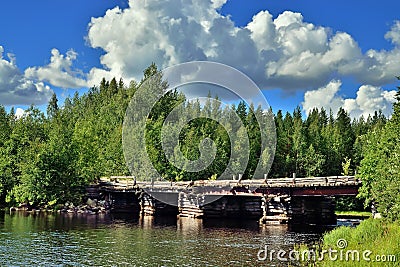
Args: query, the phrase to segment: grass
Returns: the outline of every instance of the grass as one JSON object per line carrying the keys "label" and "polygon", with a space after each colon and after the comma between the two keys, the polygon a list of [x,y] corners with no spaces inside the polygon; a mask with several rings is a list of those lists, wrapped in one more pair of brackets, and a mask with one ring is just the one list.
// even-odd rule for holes
{"label": "grass", "polygon": [[[382,266],[400,266],[400,224],[396,222],[394,223],[389,223],[382,220],[374,219],[370,219],[360,222],[360,225],[354,228],[342,226],[335,229],[329,232],[324,235],[321,244],[317,245],[318,256],[321,256],[321,251],[337,250],[331,254],[333,259],[337,256],[336,260],[332,260],[327,251],[324,255],[323,260],[319,260],[307,262],[303,262],[303,266],[319,266],[324,267],[339,266],[347,267]],[[386,258],[386,262],[379,262],[376,260]],[[363,254],[366,259],[370,259],[370,261],[363,259]],[[302,246],[302,250],[309,248]],[[359,260],[357,260],[357,255],[359,255]]]}

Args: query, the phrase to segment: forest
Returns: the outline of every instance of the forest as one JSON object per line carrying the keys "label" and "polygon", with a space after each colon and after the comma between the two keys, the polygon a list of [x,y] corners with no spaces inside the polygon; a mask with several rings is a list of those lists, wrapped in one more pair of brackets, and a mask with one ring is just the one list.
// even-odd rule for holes
{"label": "forest", "polygon": [[[79,201],[86,185],[94,182],[103,176],[118,175],[131,175],[123,154],[122,136],[125,113],[133,96],[144,81],[158,73],[157,68],[154,64],[145,70],[141,81],[125,84],[123,80],[102,81],[83,95],[76,93],[59,106],[55,93],[48,104],[47,111],[43,112],[34,106],[30,107],[21,118],[16,118],[14,108],[7,113],[5,107],[0,106],[0,205],[7,206],[28,202],[40,206],[52,206],[69,201]],[[241,135],[248,134],[250,154],[244,173],[244,178],[252,178],[259,161],[264,159],[266,165],[273,159],[268,177],[290,177],[294,172],[298,176],[358,175],[364,182],[360,195],[368,205],[373,202],[385,203],[380,210],[394,218],[400,214],[399,191],[399,146],[400,114],[398,93],[393,115],[389,120],[379,110],[373,115],[352,120],[344,109],[340,108],[337,114],[323,109],[314,109],[307,117],[303,116],[299,106],[291,113],[262,111],[260,107],[247,106],[243,101],[231,107],[239,115],[241,126],[231,126],[236,134],[234,146],[241,148]],[[153,108],[146,121],[146,147],[150,160],[162,177],[171,180],[213,179],[226,169],[231,151],[229,136],[220,124],[208,118],[199,118],[190,122],[179,136],[180,150],[185,157],[194,160],[200,156],[198,145],[204,138],[211,138],[216,146],[218,156],[210,166],[200,173],[184,171],[169,164],[160,144],[161,127],[171,110],[185,102],[185,96],[175,89],[165,94]],[[273,151],[263,150],[260,144],[261,134],[260,127],[271,127],[256,122],[255,116],[267,117],[272,115],[276,130],[276,150],[272,158]],[[186,102],[184,108],[198,114],[219,113],[224,117],[224,109],[212,103]],[[383,201],[389,194],[391,201]],[[160,82],[159,86],[166,87]]]}

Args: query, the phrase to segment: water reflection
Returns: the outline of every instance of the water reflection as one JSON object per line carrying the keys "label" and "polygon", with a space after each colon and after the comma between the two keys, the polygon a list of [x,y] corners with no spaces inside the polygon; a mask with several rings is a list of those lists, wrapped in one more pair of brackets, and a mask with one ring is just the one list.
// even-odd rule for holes
{"label": "water reflection", "polygon": [[0,213],[0,266],[7,265],[36,265],[107,266],[133,265],[148,266],[228,266],[255,266],[260,265],[279,266],[279,262],[261,262],[257,260],[257,253],[263,246],[267,245],[277,249],[290,249],[295,244],[312,242],[320,238],[324,229],[314,229],[294,228],[286,226],[261,226],[255,221],[227,220],[203,220],[188,218],[168,218],[139,217],[127,214],[105,214],[93,215],[71,214],[39,214],[16,213],[8,214]]}
{"label": "water reflection", "polygon": [[166,227],[173,226],[175,227],[177,223],[177,219],[176,216],[159,217],[147,216],[140,216],[138,220],[138,224],[140,228],[147,229],[151,229],[161,227]]}
{"label": "water reflection", "polygon": [[196,236],[203,231],[203,221],[199,219],[188,218],[182,217],[184,218],[179,218],[177,221],[177,233],[181,234],[184,238],[189,238],[195,236]]}

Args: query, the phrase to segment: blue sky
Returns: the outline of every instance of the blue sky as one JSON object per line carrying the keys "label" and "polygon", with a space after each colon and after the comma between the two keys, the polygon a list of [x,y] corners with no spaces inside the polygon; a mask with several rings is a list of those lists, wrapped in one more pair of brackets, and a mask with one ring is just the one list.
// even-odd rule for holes
{"label": "blue sky", "polygon": [[291,111],[299,104],[305,113],[313,107],[323,107],[334,110],[343,105],[352,116],[367,115],[377,109],[382,109],[386,114],[390,113],[395,88],[397,84],[395,76],[400,74],[400,29],[399,2],[386,0],[376,1],[340,1],[240,0],[215,0],[211,1],[179,0],[133,0],[129,2],[121,0],[53,1],[48,0],[36,1],[4,1],[0,13],[0,104],[24,108],[33,103],[43,107],[54,90],[62,102],[66,96],[76,91],[85,92],[87,87],[95,85],[101,77],[110,78],[114,76],[130,79],[139,79],[143,69],[154,60],[161,68],[193,60],[210,60],[224,63],[239,69],[253,79],[259,86],[274,110],[282,109]]}

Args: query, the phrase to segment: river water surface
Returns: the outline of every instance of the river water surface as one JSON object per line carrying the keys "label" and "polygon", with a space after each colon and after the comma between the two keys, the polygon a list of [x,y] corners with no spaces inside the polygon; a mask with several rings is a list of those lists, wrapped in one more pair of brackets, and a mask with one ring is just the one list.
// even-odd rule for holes
{"label": "river water surface", "polygon": [[257,253],[267,245],[269,249],[283,249],[289,251],[296,244],[317,242],[325,229],[300,227],[296,229],[285,226],[259,226],[256,221],[218,220],[214,221],[185,218],[136,218],[121,214],[91,215],[63,214],[42,214],[14,213],[10,214],[0,212],[0,266],[159,266],[286,266],[283,262],[269,260],[261,261],[257,259]]}

